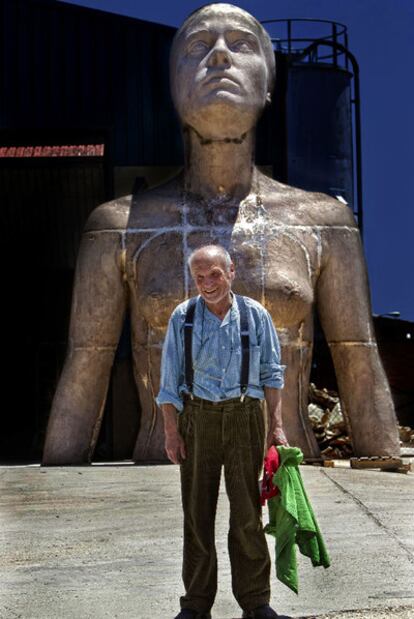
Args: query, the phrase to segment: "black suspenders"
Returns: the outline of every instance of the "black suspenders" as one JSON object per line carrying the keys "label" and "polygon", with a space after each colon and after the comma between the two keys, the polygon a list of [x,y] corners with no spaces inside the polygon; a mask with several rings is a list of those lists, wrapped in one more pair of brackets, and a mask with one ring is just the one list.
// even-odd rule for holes
{"label": "black suspenders", "polygon": [[192,333],[197,296],[190,299],[187,307],[184,325],[184,336],[185,370],[185,381],[190,393],[192,399],[193,397],[192,388],[193,390],[193,375],[192,352]]}
{"label": "black suspenders", "polygon": [[[240,387],[241,389],[241,401],[243,401],[248,387],[249,369],[249,333],[247,312],[247,308],[244,297],[240,295],[235,295],[238,304],[240,315],[241,355]],[[192,398],[193,380],[192,345],[192,334],[197,297],[193,297],[189,301],[187,308],[184,325],[184,354],[185,382]]]}
{"label": "black suspenders", "polygon": [[236,295],[240,314],[240,324],[241,346],[242,357],[241,362],[240,384],[241,390],[241,401],[243,401],[248,387],[249,371],[249,331],[248,324],[247,309],[244,297],[240,295]]}

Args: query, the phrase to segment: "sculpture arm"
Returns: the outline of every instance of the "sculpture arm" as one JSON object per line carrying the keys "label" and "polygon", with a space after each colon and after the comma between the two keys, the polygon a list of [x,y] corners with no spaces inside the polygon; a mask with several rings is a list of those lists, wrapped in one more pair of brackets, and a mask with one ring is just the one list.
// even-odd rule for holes
{"label": "sculpture arm", "polygon": [[89,461],[96,443],[103,414],[112,365],[123,324],[127,303],[127,286],[122,277],[120,262],[120,248],[121,233],[115,230],[102,231],[84,231],[79,249],[75,271],[70,320],[67,355],[52,404],[41,465],[72,464]]}
{"label": "sculpture arm", "polygon": [[321,266],[316,288],[316,300],[320,322],[330,349],[335,369],[342,408],[351,436],[355,453],[359,456],[382,455],[398,455],[400,450],[396,415],[387,379],[379,354],[373,325],[368,275],[360,235],[349,207],[341,207],[345,209],[344,216],[346,220],[344,226],[327,227],[322,230],[322,255]]}
{"label": "sculpture arm", "polygon": [[268,311],[265,308],[261,317],[262,326],[259,338],[261,351],[260,360],[260,385],[270,387],[277,389],[283,389],[284,385],[284,374],[286,369],[286,365],[281,364],[281,349],[279,339],[271,317]]}
{"label": "sculpture arm", "polygon": [[183,339],[180,327],[181,321],[179,314],[175,311],[170,318],[166,334],[163,345],[161,364],[160,389],[155,401],[160,408],[165,404],[172,404],[178,413],[182,413],[184,406],[183,401],[180,395],[180,387],[183,386],[184,378],[183,372],[184,362],[184,346]]}

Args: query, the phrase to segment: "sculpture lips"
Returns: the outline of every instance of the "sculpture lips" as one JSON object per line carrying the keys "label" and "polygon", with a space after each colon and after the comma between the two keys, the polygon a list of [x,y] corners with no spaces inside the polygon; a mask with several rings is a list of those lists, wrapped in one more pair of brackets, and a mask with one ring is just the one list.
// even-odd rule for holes
{"label": "sculpture lips", "polygon": [[233,78],[233,77],[226,73],[217,73],[219,74],[214,74],[208,77],[204,80],[204,84],[208,84],[216,82],[219,83],[223,81],[224,80],[232,83],[238,86],[240,85],[238,81]]}

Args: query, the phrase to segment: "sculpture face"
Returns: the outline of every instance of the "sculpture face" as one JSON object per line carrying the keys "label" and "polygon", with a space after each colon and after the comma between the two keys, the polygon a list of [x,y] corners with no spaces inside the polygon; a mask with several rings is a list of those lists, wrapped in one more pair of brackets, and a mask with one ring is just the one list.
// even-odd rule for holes
{"label": "sculpture face", "polygon": [[253,19],[245,12],[231,5],[216,4],[199,11],[179,33],[172,52],[171,63],[171,79],[173,99],[182,123],[192,127],[205,138],[214,139],[238,137],[254,126],[266,103],[269,77],[265,54],[262,45],[259,30]]}

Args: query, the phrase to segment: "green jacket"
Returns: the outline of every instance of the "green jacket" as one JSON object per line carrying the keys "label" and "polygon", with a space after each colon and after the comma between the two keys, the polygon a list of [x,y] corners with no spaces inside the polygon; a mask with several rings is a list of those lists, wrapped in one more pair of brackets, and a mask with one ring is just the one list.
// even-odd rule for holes
{"label": "green jacket", "polygon": [[302,554],[310,558],[314,567],[321,566],[326,568],[330,566],[330,559],[313,511],[306,493],[298,464],[303,460],[303,452],[298,447],[287,447],[279,445],[277,449],[280,457],[280,464],[273,477],[273,484],[279,488],[280,493],[268,500],[269,522],[264,528],[265,532],[276,537],[276,574],[278,579],[298,594],[298,582],[296,552],[296,543]]}

